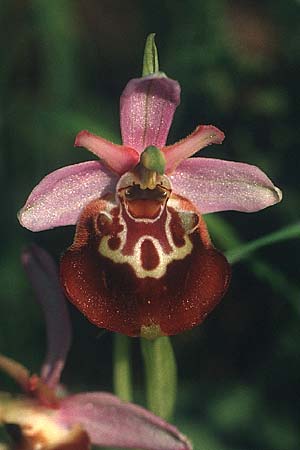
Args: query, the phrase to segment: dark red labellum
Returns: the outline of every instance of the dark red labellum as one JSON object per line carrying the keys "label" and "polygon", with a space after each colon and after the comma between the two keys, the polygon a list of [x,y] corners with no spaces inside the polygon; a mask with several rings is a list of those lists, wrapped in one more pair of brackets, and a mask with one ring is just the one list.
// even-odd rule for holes
{"label": "dark red labellum", "polygon": [[200,324],[211,310],[219,303],[227,288],[230,277],[230,267],[225,257],[212,246],[204,221],[191,203],[186,199],[175,195],[158,198],[153,194],[143,194],[145,198],[130,198],[130,191],[127,200],[125,193],[119,195],[119,206],[107,199],[95,200],[85,208],[78,223],[74,242],[64,255],[61,262],[61,275],[66,294],[70,300],[91,322],[100,327],[131,336],[143,336],[152,338],[161,335],[174,335]]}

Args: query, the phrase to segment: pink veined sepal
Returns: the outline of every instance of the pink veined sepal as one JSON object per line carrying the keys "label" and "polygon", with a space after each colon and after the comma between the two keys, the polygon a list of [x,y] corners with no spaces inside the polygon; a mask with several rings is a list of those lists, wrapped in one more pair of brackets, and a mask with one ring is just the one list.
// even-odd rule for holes
{"label": "pink veined sepal", "polygon": [[255,166],[243,163],[200,157],[202,158],[191,158],[185,161],[181,162],[174,172],[170,177],[175,192],[179,192],[184,196],[188,197],[191,202],[197,207],[202,214],[228,210],[233,210],[245,212],[255,212],[280,202],[282,198],[282,192],[272,182],[265,173]]}
{"label": "pink veined sepal", "polygon": [[120,98],[120,121],[123,144],[131,147],[135,149],[140,153],[147,147],[151,145],[161,148],[165,145],[170,127],[172,122],[174,113],[180,101],[180,86],[178,82],[167,77],[161,74],[155,74],[149,76],[130,80],[126,86]]}

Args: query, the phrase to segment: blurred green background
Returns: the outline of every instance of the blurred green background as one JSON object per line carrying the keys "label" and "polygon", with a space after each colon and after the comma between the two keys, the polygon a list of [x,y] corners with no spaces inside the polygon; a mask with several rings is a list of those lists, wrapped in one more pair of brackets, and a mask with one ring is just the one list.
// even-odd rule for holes
{"label": "blurred green background", "polygon": [[[85,150],[72,148],[77,131],[85,129],[120,143],[118,110],[120,93],[129,79],[140,75],[144,42],[148,32],[156,32],[161,69],[182,84],[182,98],[168,139],[171,143],[191,132],[199,123],[215,125],[226,132],[225,144],[202,150],[201,155],[246,162],[260,166],[284,192],[283,203],[253,215],[230,212],[207,216],[214,243],[225,251],[299,221],[299,110],[297,104],[299,88],[300,36],[300,3],[295,0],[260,1],[190,0],[183,1],[93,0],[1,0],[1,58],[0,69],[2,109],[0,123],[1,133],[0,174],[1,192],[0,351],[38,372],[46,345],[43,319],[20,263],[20,249],[29,242],[35,242],[46,248],[57,258],[72,241],[74,227],[33,234],[19,226],[16,216],[31,190],[44,175],[57,168],[92,158]],[[265,247],[233,265],[233,278],[228,294],[202,326],[173,338],[179,369],[179,395],[175,423],[192,438],[196,450],[297,450],[300,442],[300,322],[299,237]],[[88,389],[112,390],[112,334],[100,332],[70,306],[74,330],[74,342],[62,380],[74,391]],[[143,403],[143,374],[138,339],[132,339],[137,397]],[[17,387],[5,376],[0,373],[0,390],[13,390]]]}

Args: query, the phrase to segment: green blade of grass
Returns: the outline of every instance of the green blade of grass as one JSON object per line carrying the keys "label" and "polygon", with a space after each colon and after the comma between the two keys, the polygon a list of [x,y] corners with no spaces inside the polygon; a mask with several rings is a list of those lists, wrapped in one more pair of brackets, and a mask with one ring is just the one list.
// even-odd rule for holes
{"label": "green blade of grass", "polygon": [[225,253],[231,264],[242,262],[247,262],[251,270],[257,278],[270,285],[273,291],[281,296],[288,301],[292,308],[300,315],[300,288],[287,277],[282,271],[271,264],[258,258],[254,253],[258,249],[270,244],[275,243],[300,236],[300,225],[297,223],[246,244],[243,244],[235,229],[226,221],[221,217],[216,215],[210,216],[205,217],[207,223],[210,231],[215,241],[227,251]]}
{"label": "green blade of grass", "polygon": [[226,256],[229,262],[232,264],[236,263],[243,259],[247,258],[251,254],[257,250],[263,247],[281,242],[286,240],[298,238],[300,237],[300,223],[295,223],[297,224],[290,225],[280,230],[274,232],[250,242],[239,246],[230,250],[226,251]]}

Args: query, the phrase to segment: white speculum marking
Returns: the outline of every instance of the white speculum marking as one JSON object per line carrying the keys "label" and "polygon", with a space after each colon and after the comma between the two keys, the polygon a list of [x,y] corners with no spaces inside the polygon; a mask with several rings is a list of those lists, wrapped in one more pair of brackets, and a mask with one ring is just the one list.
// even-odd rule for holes
{"label": "white speculum marking", "polygon": [[[148,277],[158,279],[165,275],[168,264],[176,260],[181,260],[191,253],[193,246],[188,234],[184,234],[184,244],[178,248],[174,243],[170,227],[171,215],[167,208],[167,219],[165,225],[166,236],[171,249],[168,253],[165,252],[159,240],[153,236],[145,234],[140,237],[135,244],[132,255],[124,255],[122,251],[127,241],[128,229],[125,221],[121,215],[119,215],[119,222],[124,228],[118,235],[121,241],[119,248],[113,251],[109,246],[108,242],[111,236],[102,236],[98,249],[99,253],[117,263],[128,263],[133,269],[137,277],[142,279]],[[156,250],[159,260],[157,266],[151,270],[144,269],[142,263],[141,246],[145,240],[151,241]],[[148,223],[146,219],[144,223]]]}

